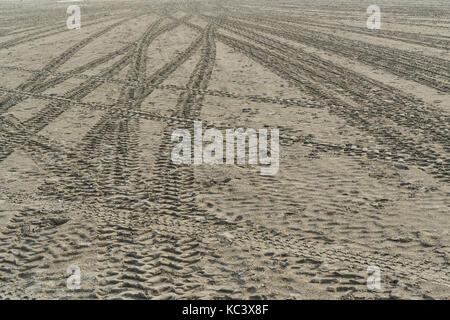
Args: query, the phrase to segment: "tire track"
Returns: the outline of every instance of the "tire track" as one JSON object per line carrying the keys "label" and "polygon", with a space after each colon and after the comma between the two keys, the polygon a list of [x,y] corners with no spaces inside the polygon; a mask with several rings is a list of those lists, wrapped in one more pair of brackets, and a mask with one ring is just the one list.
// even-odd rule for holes
{"label": "tire track", "polygon": [[[169,125],[164,128],[163,136],[158,149],[158,154],[155,165],[156,178],[152,185],[152,198],[155,199],[158,215],[189,216],[193,219],[199,218],[202,214],[195,202],[194,169],[189,165],[178,166],[172,163],[170,154],[173,144],[171,140],[171,134],[176,127]],[[188,90],[180,94],[173,116],[180,116],[184,118],[191,119],[199,116],[204,95],[195,93],[190,89],[202,90],[206,89],[213,69],[216,55],[215,38],[215,30],[211,24],[205,28],[203,33],[201,57],[194,70],[186,86]],[[170,259],[171,255],[174,265],[165,265],[171,269],[165,271],[171,274],[177,285],[170,285],[162,292],[158,292],[159,296],[171,292],[177,294],[177,286],[189,286],[190,290],[182,290],[184,294],[201,285],[189,279],[191,277],[195,278],[199,276],[198,270],[190,259],[195,256],[195,263],[199,260],[199,256],[206,246],[202,241],[201,237],[192,237],[192,235],[184,234],[176,241],[188,244],[188,248],[182,251],[178,255],[182,252],[188,259],[177,258],[173,253],[166,258]],[[187,129],[193,134],[192,122]],[[164,233],[168,236],[172,233]]]}
{"label": "tire track", "polygon": [[444,124],[450,122],[449,117],[441,112],[424,107],[421,101],[411,97],[402,92],[380,82],[368,78],[350,70],[332,64],[302,50],[256,33],[247,28],[237,28],[236,23],[228,23],[224,21],[222,25],[228,30],[258,43],[291,59],[292,64],[301,66],[303,70],[307,71],[311,79],[317,83],[331,83],[327,88],[334,91],[338,88],[342,89],[345,94],[360,105],[368,106],[367,112],[371,118],[385,117],[402,126],[416,129],[426,136],[448,148],[448,142],[450,138],[450,133]]}
{"label": "tire track", "polygon": [[[110,224],[107,219],[108,240],[112,237],[116,240],[105,245],[108,249],[101,253],[100,261],[108,261],[108,266],[102,282],[102,287],[99,291],[100,296],[114,294],[120,297],[147,298],[158,291],[147,287],[143,284],[147,279],[153,279],[156,274],[164,272],[164,268],[173,268],[172,263],[164,264],[161,255],[161,241],[172,243],[181,247],[190,246],[189,242],[181,242],[173,236],[161,236],[156,239],[150,235],[154,234],[151,225],[142,230],[143,219],[149,212],[148,206],[140,204],[139,198],[147,196],[145,189],[139,188],[141,176],[139,166],[138,132],[139,128],[139,119],[133,118],[123,118],[118,124],[115,138],[117,146],[116,150],[117,154],[114,168],[115,176],[112,180],[116,186],[128,186],[127,192],[120,192],[121,196],[115,199],[112,203],[115,209],[112,213],[118,219],[124,209],[130,206],[134,206],[134,213],[128,212],[124,213],[120,224]],[[147,80],[151,83],[160,83],[198,49],[200,42],[197,38],[185,52],[166,65]],[[139,111],[141,102],[152,91],[142,90],[136,94],[132,88],[127,88],[125,99],[131,95],[134,99],[128,102],[127,110]],[[131,80],[144,80],[146,76],[137,70],[146,69],[139,67],[146,61],[137,59],[135,70],[131,72]],[[107,270],[122,270],[122,272],[108,276]],[[128,230],[117,230],[118,225],[126,225]],[[148,238],[143,241],[135,241],[136,237],[144,237]],[[128,188],[135,186],[133,191]]]}
{"label": "tire track", "polygon": [[[109,243],[104,255],[109,255],[102,261],[108,261],[108,270],[123,270],[103,278],[101,294],[117,297],[136,298],[163,298],[174,297],[180,294],[191,294],[200,284],[190,279],[196,270],[195,264],[200,258],[202,244],[199,239],[187,234],[178,234],[157,231],[160,221],[158,217],[149,217],[147,213],[156,210],[158,216],[168,214],[184,212],[190,214],[197,212],[192,193],[193,173],[192,168],[184,168],[179,172],[170,161],[170,133],[171,127],[167,126],[161,143],[159,147],[159,153],[155,165],[157,180],[153,186],[152,198],[159,199],[154,209],[134,201],[133,196],[139,196],[136,191],[124,193],[121,199],[113,204],[122,207],[128,202],[127,206],[134,206],[133,212],[126,212],[127,221],[123,217],[121,222],[108,225],[108,239],[117,237],[117,243]],[[202,57],[190,79],[188,87],[200,88],[205,87],[211,73],[214,61],[215,51],[212,28],[208,27],[203,34],[201,39],[203,44]],[[131,158],[137,158],[137,153],[132,146],[137,140],[133,131],[138,125],[122,122],[118,128],[125,133],[119,143],[125,161],[127,155],[124,151],[129,150]],[[201,99],[188,91],[180,96],[177,108],[181,108],[180,112],[185,114],[190,112]],[[127,175],[123,170],[127,168],[126,163],[120,162],[122,170],[120,176],[122,180],[133,184],[137,183],[138,173],[135,179],[132,174]],[[127,230],[114,231],[118,225],[127,225]],[[170,280],[163,284],[161,277]],[[167,212],[166,208],[172,208],[173,212]],[[139,166],[134,162],[131,168]],[[199,40],[194,40],[196,48]],[[137,106],[132,106],[135,111]],[[147,219],[151,219],[151,225]],[[117,215],[117,210],[113,213]]]}
{"label": "tire track", "polygon": [[[144,37],[139,46],[134,52],[134,64],[127,76],[126,84],[122,89],[118,102],[118,108],[114,108],[114,112],[106,114],[90,129],[83,139],[80,148],[90,153],[93,157],[110,158],[112,159],[116,157],[113,153],[119,149],[121,153],[125,147],[118,144],[123,139],[122,134],[117,132],[119,126],[127,129],[129,121],[137,121],[128,115],[125,120],[123,116],[118,116],[138,111],[141,104],[147,95],[151,93],[155,88],[150,89],[140,86],[130,86],[129,83],[141,83],[147,81],[144,72],[145,69],[146,49],[154,39],[164,33],[174,29],[182,23],[182,20],[169,24],[152,33],[148,33],[148,37]],[[168,65],[175,65],[175,69],[165,73],[165,78],[176,69],[176,65],[181,65],[183,59],[187,59],[194,47],[190,46],[191,51],[184,52],[176,60],[169,63]],[[151,77],[149,81],[153,81],[158,78],[160,83],[164,80],[162,72],[158,72]],[[110,146],[114,144],[114,147],[103,151],[98,149],[106,140]],[[104,169],[109,173],[103,177],[109,181],[109,175],[116,171],[108,166]],[[122,155],[122,158],[117,158],[116,161],[125,161],[126,155]],[[120,173],[122,167],[116,162],[115,166]],[[105,181],[106,186],[109,183]]]}
{"label": "tire track", "polygon": [[[311,108],[318,108],[322,107],[313,101],[305,99],[286,99],[278,97],[263,96],[255,94],[253,95],[244,95],[223,90],[215,90],[207,89],[203,90],[199,89],[191,89],[203,94],[227,98],[246,100],[257,102],[271,103],[280,104],[288,106],[297,106]],[[106,83],[125,84],[129,86],[133,86],[135,88],[146,88],[150,87],[154,89],[170,90],[175,92],[180,91],[186,91],[187,87],[170,84],[163,85],[141,83],[121,79],[103,78],[95,76],[80,74],[79,69],[68,72],[53,72],[49,74],[55,77],[57,77],[68,79],[72,77],[75,78],[92,80],[95,79]],[[0,69],[13,70],[24,72],[36,73],[38,71],[22,68],[6,66],[2,67],[0,65]],[[36,94],[35,96],[39,98],[52,99],[52,96],[47,96]],[[14,91],[8,91],[8,89],[0,88],[4,92],[11,93]],[[31,92],[25,92],[22,94],[30,96]],[[90,62],[89,65],[95,64],[94,62]],[[106,57],[102,57],[98,59],[106,59]],[[123,50],[128,47],[124,47]],[[114,55],[112,52],[110,55]]]}
{"label": "tire track", "polygon": [[[37,133],[45,127],[52,121],[56,119],[59,115],[66,111],[72,105],[71,101],[77,101],[81,102],[82,99],[101,85],[103,81],[96,78],[89,78],[86,82],[66,93],[59,101],[50,103],[49,105],[42,109],[34,116],[23,123],[32,133]],[[129,49],[128,53],[110,67],[100,72],[99,79],[107,79],[118,73],[122,69],[129,64],[133,51],[129,50],[135,46],[130,47],[126,46],[123,50]],[[8,156],[14,151],[14,144],[6,142],[5,147],[6,150],[0,156],[0,162]],[[114,52],[100,59],[100,62],[104,60],[115,56],[117,52]],[[99,62],[99,60],[97,59],[92,62],[82,67],[83,69]],[[22,143],[29,137],[26,135],[21,138]],[[38,75],[32,78],[39,78],[39,75]],[[153,28],[157,26],[154,24]],[[160,20],[157,25],[162,21]]]}
{"label": "tire track", "polygon": [[303,26],[312,26],[336,29],[369,36],[386,39],[390,39],[418,45],[440,49],[448,49],[450,46],[450,41],[442,38],[449,38],[443,35],[441,39],[438,35],[426,34],[420,34],[409,32],[385,30],[368,30],[367,28],[323,22],[318,23],[317,21],[303,17],[287,15],[276,15],[268,14],[265,12],[258,12],[258,14],[245,12],[246,11],[244,7],[240,7],[239,9],[232,8],[228,8],[223,12],[226,14],[231,14],[235,17],[262,17],[275,23],[286,22]]}
{"label": "tire track", "polygon": [[[246,230],[243,236],[242,231],[237,232],[236,225],[212,220],[196,220],[192,221],[192,216],[187,214],[171,212],[167,212],[170,214],[154,217],[153,216],[149,222],[147,214],[139,217],[145,221],[145,231],[140,233],[136,222],[130,225],[133,227],[131,236],[138,234],[139,246],[142,246],[142,241],[148,241],[156,237],[160,239],[154,241],[163,241],[184,247],[181,242],[174,242],[175,240],[179,241],[183,236],[198,237],[193,230],[202,230],[201,238],[209,243],[216,241],[215,235],[221,232],[231,232],[239,248],[243,248],[249,245],[249,240],[253,248],[255,241],[263,247],[259,249],[263,251],[269,248],[283,248],[284,253],[278,257],[271,257],[270,261],[285,261],[286,257],[296,260],[291,265],[295,268],[296,264],[300,262],[303,264],[301,275],[315,274],[318,268],[322,269],[321,273],[323,274],[323,265],[347,262],[356,260],[361,267],[352,274],[334,269],[329,270],[329,274],[322,279],[312,279],[311,282],[319,281],[329,289],[336,283],[334,290],[343,291],[365,291],[365,268],[370,261],[374,261],[377,265],[381,265],[384,272],[394,279],[398,279],[396,275],[391,275],[391,270],[397,263],[401,263],[405,269],[405,274],[409,276],[416,275],[421,279],[443,282],[438,277],[430,275],[427,271],[431,268],[437,269],[427,264],[420,267],[423,262],[417,262],[419,267],[415,265],[410,261],[401,260],[384,257],[379,257],[376,252],[361,256],[341,250],[331,250],[324,252],[318,252],[314,243],[307,243],[303,240],[300,241],[294,237],[289,237],[294,243],[286,244],[286,235],[279,234],[279,232],[263,226],[253,227],[250,231]],[[189,260],[189,263],[194,263],[198,258],[199,252],[204,252],[205,248],[197,246],[196,252],[193,256],[188,254],[182,254],[183,251],[170,251],[173,247],[167,246],[163,251],[158,244],[157,254],[150,254],[151,261],[155,263],[156,267],[160,267],[155,275],[151,276],[148,285],[141,287],[146,293],[155,295],[165,288],[170,289],[173,298],[174,290],[169,287],[174,284],[172,279],[163,275],[168,276],[167,271],[170,267],[170,263],[157,263],[157,257],[165,261],[169,260],[174,253],[181,256],[185,256],[190,258],[195,257],[194,261]],[[139,286],[137,283],[147,281],[147,277],[143,277],[141,272],[138,276],[130,274],[127,278],[127,287]],[[136,259],[141,258],[149,260],[148,255],[141,255],[128,255],[128,261],[132,264],[139,266],[143,264]],[[177,233],[173,228],[177,225],[189,226],[189,229],[185,231],[189,234]],[[147,296],[140,295],[128,291],[121,297],[127,297],[142,298]],[[166,286],[154,288],[156,283],[158,284],[166,281]],[[110,233],[111,228],[118,225],[112,222],[107,227]],[[125,238],[123,224],[119,224],[122,230],[121,235]],[[136,272],[136,268],[130,267],[130,273]],[[197,285],[189,284],[190,289],[197,288]],[[49,159],[57,159],[57,156],[49,155]],[[171,262],[180,260],[180,258],[173,257]],[[114,267],[110,266],[109,272],[113,274]],[[163,236],[167,234],[173,234],[167,239]],[[349,278],[356,282],[347,283]],[[147,242],[144,249],[148,251],[148,244]],[[134,214],[137,212],[131,211],[127,214]],[[186,292],[187,287],[179,292]],[[136,249],[129,246],[127,250]],[[329,282],[327,277],[334,280]],[[74,167],[69,165],[69,170]],[[156,270],[154,265],[151,270]],[[304,268],[310,268],[308,272]],[[153,211],[156,208],[149,208]],[[176,264],[171,267],[175,268]],[[85,171],[84,167],[81,171]]]}
{"label": "tire track", "polygon": [[[380,127],[379,123],[372,123],[366,115],[366,109],[361,111],[355,109],[340,99],[331,94],[321,86],[302,76],[303,70],[291,60],[278,53],[273,52],[254,45],[248,42],[231,38],[222,34],[218,33],[217,39],[239,51],[271,70],[276,74],[285,79],[295,82],[296,86],[313,96],[319,97],[325,101],[331,107],[330,112],[336,114],[344,119],[352,126],[369,133],[377,139],[377,142],[389,148],[389,151],[382,150],[389,155],[399,156],[399,154],[407,155],[406,162],[414,165],[427,167],[431,165],[432,167],[428,169],[430,173],[445,181],[449,180],[449,175],[445,168],[449,162],[448,158],[441,159],[442,155],[438,154],[432,149],[428,148],[424,148],[415,141],[405,136],[400,132],[394,128]],[[447,164],[442,167],[441,163]]]}
{"label": "tire track", "polygon": [[[154,261],[148,261],[149,247],[156,251],[160,250],[159,245],[153,241],[144,245],[135,240],[137,232],[143,233],[140,229],[143,222],[142,218],[148,211],[148,205],[142,203],[148,192],[140,182],[141,176],[139,165],[138,135],[139,127],[139,118],[126,116],[119,118],[114,114],[99,123],[98,129],[103,130],[103,137],[109,135],[112,141],[111,160],[107,162],[103,183],[110,186],[111,193],[106,202],[106,213],[102,214],[97,222],[98,228],[98,260],[101,264],[99,271],[99,280],[102,285],[97,292],[97,296],[112,295],[118,297],[128,297],[140,298],[149,296],[147,290],[139,280],[153,277],[142,277],[148,272],[154,272],[159,267],[154,265]],[[135,54],[134,64],[127,77],[129,81],[160,83],[195,52],[200,42],[196,39],[186,51],[179,55],[147,80],[144,73],[145,69],[146,49],[151,41],[144,41]],[[124,87],[119,102],[121,112],[139,111],[142,100],[152,91],[146,90],[136,90],[132,87]],[[180,25],[182,21],[177,21],[172,27]],[[100,147],[100,142],[95,147]]]}
{"label": "tire track", "polygon": [[[65,32],[68,32],[67,26],[63,23],[64,27],[60,27],[56,30],[49,33],[45,33],[56,28],[54,26],[50,27],[46,27],[44,30],[40,30],[32,33],[12,39],[0,43],[0,49],[8,49],[17,45],[36,40],[51,36]],[[100,22],[106,21],[110,19],[104,19],[99,18],[94,21],[90,21],[86,23],[83,23],[83,27],[86,27],[98,24]],[[136,15],[125,19],[128,20],[133,19],[139,17]],[[58,24],[61,25],[61,23]]]}
{"label": "tire track", "polygon": [[[448,61],[443,59],[429,57],[397,49],[373,45],[333,35],[305,29],[300,33],[291,26],[280,22],[275,24],[262,18],[248,17],[259,25],[241,21],[240,23],[261,31],[327,51],[349,58],[358,60],[364,63],[390,72],[406,79],[412,80],[444,92],[450,91],[447,75],[450,71],[450,65]],[[280,26],[283,27],[280,31]]]}
{"label": "tire track", "polygon": [[[67,158],[62,156],[61,152],[54,154],[50,148],[46,145],[41,144],[29,139],[33,135],[38,132],[47,124],[61,114],[71,104],[63,102],[55,106],[51,105],[33,119],[25,122],[22,126],[28,130],[27,134],[19,135],[19,139],[14,143],[21,143],[27,152],[31,154],[33,159],[38,162],[42,162],[50,173],[58,177],[64,176],[60,179],[58,184],[64,186],[57,192],[51,182],[44,183],[41,189],[48,198],[55,197],[59,200],[77,200],[84,201],[85,196],[103,196],[99,183],[96,183],[97,178],[88,172],[95,172],[95,166],[90,165],[83,161],[77,160],[75,156]],[[73,90],[65,95],[70,99],[80,100],[98,86],[98,81],[93,80],[86,83]],[[107,77],[116,73],[128,63],[133,52],[131,52],[124,57],[109,68],[102,72],[101,77]],[[90,235],[85,234],[86,238],[95,239],[101,225],[98,223],[93,225],[83,225],[80,232],[88,233]],[[49,250],[58,251],[58,246],[62,245],[58,240],[59,236],[52,233],[48,235],[44,234],[47,241],[56,240],[50,244],[47,243]],[[148,28],[142,37],[143,39],[147,40],[149,34],[161,23],[161,19]],[[27,260],[16,266],[22,266],[28,270],[33,270],[41,267],[39,264],[30,266]],[[62,235],[64,238],[73,233],[66,231]],[[23,247],[27,250],[32,250],[33,244]],[[12,255],[21,257],[22,253],[20,251]],[[82,252],[78,251],[69,255],[81,255]],[[8,261],[8,256],[0,261],[4,263]],[[99,217],[91,217],[90,221],[99,219]],[[97,262],[98,252],[95,252],[95,259]],[[94,290],[89,290],[88,294],[94,294]],[[21,268],[16,270],[20,277]],[[53,259],[49,257],[45,261],[53,261],[54,255]],[[51,277],[44,281],[52,281]],[[15,277],[10,275],[9,278]]]}
{"label": "tire track", "polygon": [[[41,83],[48,77],[50,73],[58,68],[66,62],[79,51],[93,41],[118,26],[134,18],[126,18],[128,19],[123,19],[103,29],[84,39],[63,52],[63,53],[46,64],[39,73],[35,74],[29,79],[17,87],[17,90],[27,90],[41,92],[47,87]],[[0,102],[0,111],[1,113],[5,112],[20,101],[20,97],[13,96],[11,97],[7,97]],[[94,65],[89,64],[84,67],[77,68],[80,70],[87,70],[98,63],[99,64],[104,59],[100,59],[92,64]],[[54,82],[49,81],[48,85],[51,86]],[[53,81],[58,83],[58,79]]]}
{"label": "tire track", "polygon": [[[201,104],[206,94],[230,94],[207,89],[215,58],[215,40],[228,41],[229,45],[300,86],[313,95],[317,94],[343,117],[355,126],[368,125],[367,133],[376,134],[376,127],[371,118],[389,115],[390,110],[376,110],[356,109],[330,94],[328,88],[316,85],[331,70],[328,64],[311,56],[307,57],[313,68],[302,62],[294,62],[299,57],[289,46],[260,35],[252,40],[259,45],[225,36],[216,32],[211,24],[205,29],[194,26],[201,34],[186,50],[149,77],[145,76],[145,50],[153,32],[146,31],[136,46],[132,46],[118,65],[97,77],[89,77],[86,82],[62,97],[51,97],[32,90],[16,92],[20,96],[32,96],[50,99],[54,108],[46,110],[46,115],[33,122],[21,122],[8,115],[0,115],[0,146],[24,150],[50,177],[40,187],[40,192],[50,209],[25,206],[10,222],[0,235],[0,297],[41,298],[71,298],[65,286],[67,276],[64,272],[67,265],[87,257],[95,263],[81,266],[82,271],[97,266],[94,279],[75,294],[75,298],[182,298],[186,299],[243,297],[246,293],[242,286],[264,277],[263,273],[242,274],[237,268],[253,259],[252,271],[267,270],[269,264],[283,278],[283,270],[294,271],[296,275],[317,285],[318,290],[330,291],[342,298],[375,297],[367,294],[366,281],[368,264],[379,265],[383,274],[383,289],[376,297],[395,298],[394,290],[400,287],[409,298],[427,294],[423,284],[432,282],[449,287],[448,270],[434,262],[369,250],[359,251],[325,245],[319,241],[310,241],[293,234],[281,232],[258,221],[227,222],[201,209],[196,204],[197,188],[193,166],[175,166],[170,160],[171,134],[174,129],[187,128],[192,133],[192,122],[200,117]],[[88,108],[109,111],[87,134],[76,148],[63,146],[39,135],[40,121],[52,121],[58,114],[57,106],[66,109],[77,103]],[[163,87],[181,91],[172,116],[162,116],[155,112],[142,112],[140,107],[145,98],[201,47],[202,55],[185,88]],[[159,120],[166,124],[154,167],[157,172],[156,179],[148,181],[141,175],[138,160],[139,119]],[[395,149],[393,154],[381,153],[361,145],[339,145],[313,140],[310,136],[294,135],[283,127],[280,144],[302,143],[323,152],[330,150],[358,157],[364,155],[390,161],[401,157]],[[81,102],[86,93],[94,90],[99,83],[114,81],[110,77],[131,62],[131,67],[122,90],[117,106]],[[238,250],[239,263],[227,260],[224,250]],[[355,85],[347,70],[338,70],[345,73],[341,89]],[[280,182],[276,177],[268,177],[262,184],[277,188]],[[366,92],[362,88],[349,93],[361,103]],[[114,156],[104,160],[104,170],[97,170],[96,156]],[[416,115],[426,115],[433,125],[437,115],[421,109]],[[275,287],[265,289],[275,298],[284,292]],[[55,199],[74,203],[72,208],[61,207]],[[389,131],[383,135],[394,134],[394,146],[401,137],[399,132]],[[231,235],[232,241],[222,241],[218,236],[223,233]],[[222,128],[225,124],[204,122],[207,127]],[[396,119],[398,124],[410,128],[402,119],[408,119],[409,115]],[[439,141],[439,127],[429,135]],[[365,78],[360,78],[365,87],[374,84]],[[383,99],[397,94],[393,91],[383,94]],[[414,110],[413,102],[403,110]],[[335,85],[336,79],[332,73],[330,81]],[[251,183],[260,183],[255,176]],[[381,91],[388,89],[376,84]],[[396,102],[408,101],[400,97]],[[322,103],[311,107],[324,107]]]}

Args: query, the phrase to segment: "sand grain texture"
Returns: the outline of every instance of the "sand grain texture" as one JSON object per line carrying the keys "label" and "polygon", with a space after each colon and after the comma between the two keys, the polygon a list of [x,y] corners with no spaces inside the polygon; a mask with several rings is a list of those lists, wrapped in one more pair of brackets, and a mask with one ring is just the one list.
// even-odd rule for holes
{"label": "sand grain texture", "polygon": [[[366,1],[349,0],[287,1],[186,1],[90,0],[82,4],[82,29],[69,31],[65,26],[65,4],[44,1],[0,3],[0,241],[0,299],[319,299],[447,299],[450,295],[449,267],[450,151],[450,5],[444,1],[377,1],[382,10],[382,30],[366,29]],[[205,126],[219,128],[278,128],[280,132],[280,169],[275,176],[260,176],[260,165],[175,165],[171,159],[171,133],[180,127],[193,131],[193,120],[202,120]],[[381,269],[381,290],[368,290],[367,283],[369,265]],[[77,265],[81,271],[81,288],[67,288],[68,266]]]}

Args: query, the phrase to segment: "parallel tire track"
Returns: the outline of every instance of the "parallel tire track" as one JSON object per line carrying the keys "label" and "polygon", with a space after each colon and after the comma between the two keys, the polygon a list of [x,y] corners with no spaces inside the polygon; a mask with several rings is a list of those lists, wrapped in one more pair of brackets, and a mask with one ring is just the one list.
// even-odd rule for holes
{"label": "parallel tire track", "polygon": [[[294,68],[295,64],[292,60],[286,59],[283,55],[262,48],[245,41],[232,38],[219,33],[217,33],[217,39],[234,48],[243,53],[253,60],[265,66],[283,78],[295,82],[296,86],[313,96],[319,96],[331,106],[330,112],[338,115],[345,119],[351,125],[359,129],[369,133],[376,138],[379,143],[389,148],[390,153],[394,154],[401,153],[408,155],[406,161],[409,163],[426,167],[432,164],[431,173],[444,180],[448,180],[449,175],[445,168],[437,164],[438,160],[443,155],[439,155],[433,150],[428,148],[424,149],[413,140],[409,139],[393,128],[380,127],[379,123],[373,124],[365,114],[366,110],[357,112],[350,106],[341,100],[330,94],[320,86],[303,76],[300,67]],[[445,159],[444,163],[450,162]]]}

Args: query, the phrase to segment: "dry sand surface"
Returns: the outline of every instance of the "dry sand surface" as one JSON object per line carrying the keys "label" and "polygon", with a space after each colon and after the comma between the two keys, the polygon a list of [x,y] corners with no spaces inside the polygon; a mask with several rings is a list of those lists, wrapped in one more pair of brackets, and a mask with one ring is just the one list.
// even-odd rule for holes
{"label": "dry sand surface", "polygon": [[[443,0],[392,0],[178,1],[116,1],[87,0],[77,3],[81,9],[81,30],[67,30],[67,3],[52,1],[0,1],[0,298],[39,299],[231,299],[391,299],[449,298],[450,162],[450,2]],[[176,165],[171,161],[172,132],[182,127],[192,131],[194,120],[202,120],[206,128],[278,128],[280,133],[279,171],[274,175],[262,176],[259,165]],[[381,9],[381,30],[367,29],[367,8],[374,1]],[[68,266],[78,266],[82,280],[78,289],[67,287]],[[368,266],[379,267],[381,287],[368,290]]]}

